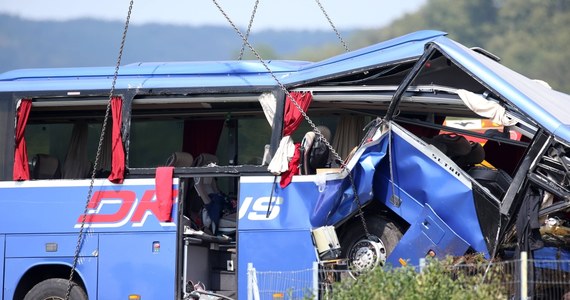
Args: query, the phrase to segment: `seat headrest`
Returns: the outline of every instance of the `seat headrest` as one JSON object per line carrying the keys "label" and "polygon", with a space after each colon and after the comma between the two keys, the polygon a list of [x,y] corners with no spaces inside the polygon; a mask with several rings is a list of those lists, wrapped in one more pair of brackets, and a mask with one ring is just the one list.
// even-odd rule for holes
{"label": "seat headrest", "polygon": [[60,165],[59,159],[53,156],[46,154],[37,154],[32,158],[33,174],[33,179],[54,179],[61,178],[61,174]]}
{"label": "seat headrest", "polygon": [[166,164],[167,166],[180,167],[191,167],[193,164],[194,160],[193,156],[189,153],[185,152],[175,152],[167,159]]}
{"label": "seat headrest", "polygon": [[194,166],[198,167],[199,166],[206,166],[212,164],[217,165],[218,163],[218,159],[215,155],[207,153],[203,153],[199,155],[198,155],[194,161],[193,167]]}

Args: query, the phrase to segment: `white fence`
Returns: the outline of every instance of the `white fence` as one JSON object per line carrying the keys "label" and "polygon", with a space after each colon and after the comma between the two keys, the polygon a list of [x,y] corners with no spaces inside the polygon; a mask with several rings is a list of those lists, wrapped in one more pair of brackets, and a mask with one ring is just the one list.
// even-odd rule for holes
{"label": "white fence", "polygon": [[248,265],[248,300],[275,299],[308,299],[313,298],[318,299],[312,295],[318,295],[319,285],[318,275],[320,267],[316,261],[311,268],[302,270],[290,271],[268,271],[258,272],[250,262]]}
{"label": "white fence", "polygon": [[[451,274],[473,275],[477,274],[501,286],[501,290],[506,299],[570,299],[570,260],[545,260],[527,259],[526,253],[522,252],[519,260],[502,261],[472,264],[463,262],[454,263],[449,269]],[[334,286],[340,282],[351,284],[355,279],[346,268],[340,269],[318,263],[314,263],[312,268],[294,271],[257,271],[252,264],[248,264],[248,300],[331,299],[335,299]],[[425,264],[421,264],[415,268],[420,272]]]}

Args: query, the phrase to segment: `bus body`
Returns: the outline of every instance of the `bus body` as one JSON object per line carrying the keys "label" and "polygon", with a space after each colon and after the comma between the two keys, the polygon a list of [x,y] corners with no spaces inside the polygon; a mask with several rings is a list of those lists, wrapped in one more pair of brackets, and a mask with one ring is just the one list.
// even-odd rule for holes
{"label": "bus body", "polygon": [[[564,175],[570,167],[570,114],[566,112],[570,97],[504,67],[484,52],[468,49],[436,31],[420,31],[319,62],[277,61],[260,62],[246,61],[129,64],[120,68],[112,110],[100,148],[98,142],[108,102],[113,68],[88,68],[17,70],[0,75],[0,133],[5,145],[0,151],[0,262],[2,299],[32,299],[63,294],[75,259],[74,294],[79,299],[124,299],[137,295],[142,299],[183,299],[197,286],[229,297],[248,298],[248,264],[260,271],[293,271],[311,268],[314,263],[337,257],[345,259],[353,272],[380,265],[417,264],[422,257],[480,253],[492,258],[515,244],[539,257],[566,252],[565,235],[550,228],[567,229],[568,183]],[[316,124],[342,159],[327,153],[326,164],[312,168],[319,138],[300,116],[292,116],[292,99],[305,106],[307,116]],[[320,251],[315,244],[314,230],[332,225],[340,241],[340,251]],[[490,119],[498,128],[484,132],[443,124],[479,122]],[[274,162],[286,168],[278,176],[267,170]],[[524,222],[517,216],[531,212],[531,221]],[[101,156],[95,167],[94,156]]]}

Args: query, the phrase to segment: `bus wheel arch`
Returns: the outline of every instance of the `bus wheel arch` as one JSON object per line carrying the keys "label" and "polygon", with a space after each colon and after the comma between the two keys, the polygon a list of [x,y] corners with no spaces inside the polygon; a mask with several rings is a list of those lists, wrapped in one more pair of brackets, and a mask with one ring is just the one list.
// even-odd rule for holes
{"label": "bus wheel arch", "polygon": [[376,214],[370,215],[370,214],[365,217],[367,228],[371,237],[367,237],[362,225],[359,217],[347,224],[340,237],[340,241],[342,252],[341,256],[347,259],[349,269],[351,269],[353,273],[357,274],[385,263],[387,256],[392,252],[403,236],[403,232],[397,223],[382,215]]}
{"label": "bus wheel arch", "polygon": [[[62,264],[46,264],[44,265],[38,265],[31,268],[22,276],[15,290],[14,296],[14,300],[20,300],[25,299],[26,295],[36,286],[42,282],[51,279],[57,279],[65,281],[65,285],[67,286],[68,281],[71,270],[70,266]],[[84,282],[80,275],[75,272],[73,279],[73,283],[85,293],[86,293],[86,287]]]}

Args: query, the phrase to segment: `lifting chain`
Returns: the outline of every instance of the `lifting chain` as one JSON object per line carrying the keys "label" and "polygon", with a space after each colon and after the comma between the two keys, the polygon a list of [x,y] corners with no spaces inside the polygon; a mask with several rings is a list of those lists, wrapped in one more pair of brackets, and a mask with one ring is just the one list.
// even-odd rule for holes
{"label": "lifting chain", "polygon": [[[258,6],[259,2],[259,0],[256,0],[254,6],[250,19],[245,37],[246,40],[249,39],[249,34],[250,36],[251,29]],[[240,53],[238,59],[238,60],[242,60],[244,53],[244,52],[246,45],[245,43],[242,43],[242,48],[241,46]]]}
{"label": "lifting chain", "polygon": [[[334,157],[335,161],[339,162],[344,170],[346,170],[346,165],[344,164],[342,159],[329,142],[324,136],[289,92],[272,71],[267,64],[249,42],[247,39],[236,26],[216,0],[212,0],[215,5],[235,31],[241,38],[243,42],[252,52],[272,77],[282,91],[286,94],[287,98],[291,101],[307,122],[311,127],[317,136],[318,135],[325,144]],[[357,190],[350,170],[347,171],[351,186],[354,196],[354,200],[357,204],[358,210],[358,215],[359,215],[367,238],[376,240],[369,232],[366,223],[362,206],[360,202]]]}
{"label": "lifting chain", "polygon": [[247,39],[237,27],[216,0],[212,0],[213,2],[229,23],[237,34],[240,36],[243,42],[252,52],[268,72],[274,80],[278,85],[281,90],[285,93],[287,97],[293,104],[301,114],[311,127],[315,133],[317,135],[322,139],[337,161],[342,162],[340,155],[336,152],[317,127],[308,116],[298,103],[291,95],[289,92],[272,71],[267,64],[249,42]]}
{"label": "lifting chain", "polygon": [[337,29],[333,22],[322,5],[319,0],[315,0],[321,10],[337,36],[339,40],[343,46],[346,52],[348,52],[350,51],[347,45],[343,39],[340,33]]}
{"label": "lifting chain", "polygon": [[128,12],[125,24],[114,74],[108,101],[103,122],[95,159],[85,205],[80,228],[79,231],[70,274],[68,281],[67,292],[66,290],[65,300],[69,300],[70,295],[71,293],[73,278],[77,265],[82,244],[89,203],[93,192],[94,183],[96,176],[97,168],[100,162],[101,152],[111,108],[111,100],[115,92],[115,87],[117,79],[124,47],[134,0],[131,0],[129,5]]}

